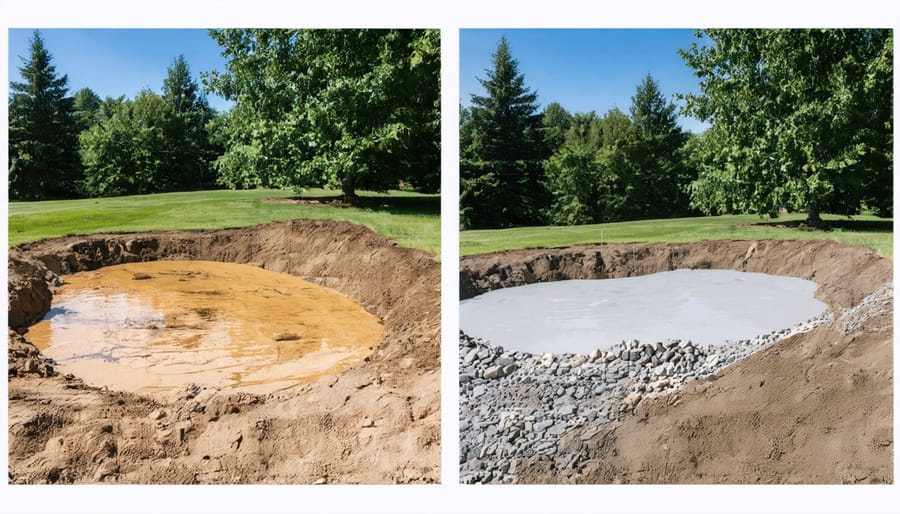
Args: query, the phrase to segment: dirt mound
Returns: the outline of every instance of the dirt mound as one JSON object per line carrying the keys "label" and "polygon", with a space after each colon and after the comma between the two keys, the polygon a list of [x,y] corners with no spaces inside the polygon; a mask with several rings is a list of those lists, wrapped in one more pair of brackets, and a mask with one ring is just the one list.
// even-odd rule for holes
{"label": "dirt mound", "polygon": [[580,427],[565,433],[558,456],[534,456],[518,464],[518,483],[881,483],[893,481],[893,389],[892,264],[869,250],[828,241],[719,241],[697,243],[582,246],[559,249],[520,250],[462,258],[460,276],[460,297],[464,299],[492,289],[553,280],[626,277],[684,268],[729,269],[800,277],[820,284],[816,296],[831,307],[836,320],[807,333],[795,335],[734,364],[712,379],[690,383],[676,393],[639,404],[634,414],[608,427]]}
{"label": "dirt mound", "polygon": [[[110,481],[133,483],[398,483],[439,481],[440,452],[440,265],[422,251],[403,248],[362,226],[330,221],[296,221],[201,233],[169,232],[63,238],[22,245],[9,251],[9,458],[11,483],[68,483]],[[120,263],[161,259],[185,259],[244,263],[296,275],[346,294],[384,322],[385,339],[364,363],[338,375],[324,378],[291,392],[260,396],[189,387],[173,397],[147,397],[88,387],[76,377],[55,375],[53,368],[27,340],[27,325],[49,310],[53,286],[63,275]]]}

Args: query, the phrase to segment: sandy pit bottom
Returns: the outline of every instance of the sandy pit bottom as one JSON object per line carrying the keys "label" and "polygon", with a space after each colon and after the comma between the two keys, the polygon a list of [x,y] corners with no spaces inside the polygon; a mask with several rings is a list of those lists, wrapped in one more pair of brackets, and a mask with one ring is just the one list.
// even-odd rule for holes
{"label": "sandy pit bottom", "polygon": [[125,264],[70,275],[55,294],[51,310],[28,331],[28,338],[44,355],[56,361],[60,372],[76,374],[90,385],[143,393],[173,391],[191,384],[255,393],[269,393],[342,371],[365,358],[380,341],[383,331],[379,321],[350,299],[336,292],[284,273],[277,273],[246,265],[203,261],[157,261]]}

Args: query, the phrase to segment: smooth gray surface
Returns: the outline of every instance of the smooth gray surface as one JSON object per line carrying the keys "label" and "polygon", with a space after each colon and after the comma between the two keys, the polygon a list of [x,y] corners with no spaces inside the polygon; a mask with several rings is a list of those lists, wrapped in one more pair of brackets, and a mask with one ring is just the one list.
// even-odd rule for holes
{"label": "smooth gray surface", "polygon": [[631,278],[599,280],[573,280],[536,284],[493,291],[460,303],[460,325],[466,334],[488,340],[507,349],[531,352],[587,353],[596,348],[605,349],[623,340],[637,339],[642,342],[663,341],[667,339],[691,340],[696,344],[721,344],[728,340],[747,339],[776,330],[785,329],[823,313],[828,307],[813,297],[817,283],[797,278],[723,270],[679,270]]}

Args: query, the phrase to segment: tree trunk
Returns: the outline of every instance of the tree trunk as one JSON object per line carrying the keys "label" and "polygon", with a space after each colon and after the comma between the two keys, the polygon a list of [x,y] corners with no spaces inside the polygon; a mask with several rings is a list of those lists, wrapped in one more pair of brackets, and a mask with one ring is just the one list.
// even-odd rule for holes
{"label": "tree trunk", "polygon": [[342,202],[346,204],[353,204],[356,202],[355,185],[352,177],[348,176],[343,178],[341,183],[342,191]]}
{"label": "tree trunk", "polygon": [[820,227],[822,225],[822,221],[819,210],[817,202],[813,200],[808,202],[808,213],[806,222],[808,226],[816,228]]}

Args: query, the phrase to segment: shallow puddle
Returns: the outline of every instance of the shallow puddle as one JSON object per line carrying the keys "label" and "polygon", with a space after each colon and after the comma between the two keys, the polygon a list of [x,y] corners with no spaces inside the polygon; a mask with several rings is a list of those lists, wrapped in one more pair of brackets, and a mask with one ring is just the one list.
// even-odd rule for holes
{"label": "shallow puddle", "polygon": [[290,275],[239,264],[198,261],[157,261],[113,266],[65,277],[66,284],[55,292],[52,308],[42,321],[31,327],[26,337],[47,356],[57,361],[60,373],[72,373],[93,385],[140,392],[174,390],[191,383],[257,393],[273,392],[346,369],[368,356],[382,338],[383,326],[354,301],[334,291]]}
{"label": "shallow puddle", "polygon": [[507,349],[531,352],[588,353],[596,348],[605,349],[623,340],[636,339],[645,343],[675,339],[690,340],[697,344],[715,344],[746,339],[791,327],[825,312],[828,306],[814,298],[817,283],[797,278],[723,270],[680,270],[630,278],[598,280],[572,280],[535,284],[492,291],[460,303],[460,328],[470,336],[482,338]]}

